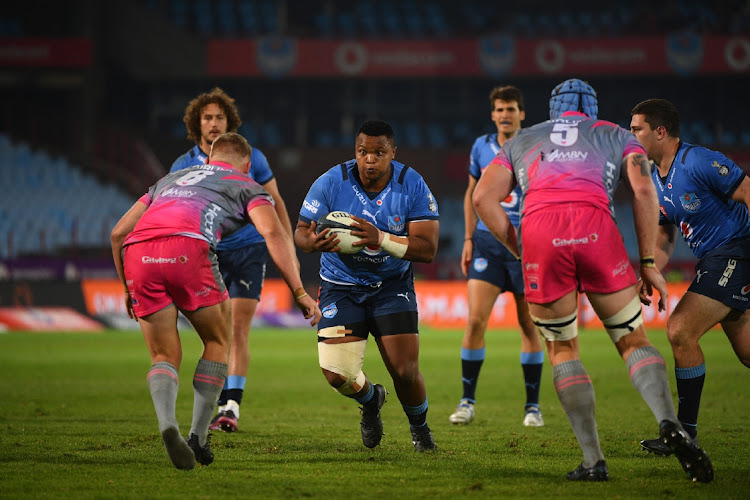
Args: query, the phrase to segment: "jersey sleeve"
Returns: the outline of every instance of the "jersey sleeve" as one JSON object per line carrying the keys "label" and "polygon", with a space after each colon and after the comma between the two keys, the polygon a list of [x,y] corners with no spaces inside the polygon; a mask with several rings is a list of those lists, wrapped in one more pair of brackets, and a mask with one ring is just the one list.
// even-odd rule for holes
{"label": "jersey sleeve", "polygon": [[474,143],[471,150],[469,162],[469,174],[477,180],[481,177],[482,169],[486,166],[480,164],[481,148],[481,143],[482,139],[480,136]]}
{"label": "jersey sleeve", "polygon": [[407,216],[407,221],[424,220],[439,220],[439,214],[437,202],[423,178],[412,169],[410,173],[416,177],[413,182],[409,182],[410,190],[409,194],[411,202]]}
{"label": "jersey sleeve", "polygon": [[186,168],[190,166],[191,161],[190,152],[184,154],[175,160],[170,169],[170,173],[178,171]]}
{"label": "jersey sleeve", "polygon": [[513,165],[510,159],[510,155],[505,146],[510,146],[511,141],[506,141],[506,142],[501,149],[489,164],[499,165],[507,169],[512,173],[514,173]]}
{"label": "jersey sleeve", "polygon": [[330,212],[331,203],[330,196],[333,183],[332,171],[330,171],[321,176],[313,183],[303,201],[299,216],[301,220],[307,223],[318,220],[321,216]]}
{"label": "jersey sleeve", "polygon": [[253,148],[251,156],[250,176],[260,185],[264,185],[271,181],[274,177],[274,176],[266,156],[258,148]]}
{"label": "jersey sleeve", "polygon": [[[743,170],[730,159],[721,153],[701,147],[694,147],[688,154],[688,160],[693,160],[684,162],[689,166],[691,174],[709,188],[721,199],[730,199],[733,194],[746,175]],[[689,157],[693,155],[692,159]]]}

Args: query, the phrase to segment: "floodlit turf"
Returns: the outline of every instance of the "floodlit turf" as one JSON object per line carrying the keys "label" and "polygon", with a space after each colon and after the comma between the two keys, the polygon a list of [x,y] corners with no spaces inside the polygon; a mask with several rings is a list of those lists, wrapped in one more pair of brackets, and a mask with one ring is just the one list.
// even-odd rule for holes
{"label": "floodlit turf", "polygon": [[[581,332],[582,357],[596,389],[599,432],[611,474],[609,483],[585,484],[567,482],[563,476],[583,459],[551,385],[551,369],[545,359],[541,403],[546,427],[528,428],[522,426],[524,394],[519,357],[520,340],[515,332],[491,332],[487,338],[487,356],[479,382],[476,421],[465,428],[451,425],[447,419],[461,396],[459,349],[462,332],[423,330],[421,363],[430,401],[428,420],[441,451],[423,454],[413,453],[407,421],[372,340],[364,366],[372,380],[383,384],[390,392],[382,412],[386,433],[380,446],[370,451],[360,443],[358,405],[329,389],[318,367],[315,331],[311,330],[256,329],[251,334],[252,360],[237,434],[213,433],[214,464],[186,472],[173,469],[162,446],[145,378],[150,363],[143,340],[138,332],[107,332],[103,334],[0,333],[0,498],[282,498],[286,497],[339,498],[605,498],[750,499],[750,436],[746,418],[750,413],[750,371],[739,363],[721,331],[711,332],[702,341],[708,364],[699,424],[700,440],[714,463],[716,480],[709,484],[691,483],[674,458],[653,457],[639,450],[639,439],[657,437],[657,423],[628,380],[626,369],[604,332]],[[177,411],[183,434],[189,431],[192,402],[191,379],[201,348],[194,331],[182,334],[184,351]],[[666,359],[674,395],[673,359],[662,330],[649,334]]]}

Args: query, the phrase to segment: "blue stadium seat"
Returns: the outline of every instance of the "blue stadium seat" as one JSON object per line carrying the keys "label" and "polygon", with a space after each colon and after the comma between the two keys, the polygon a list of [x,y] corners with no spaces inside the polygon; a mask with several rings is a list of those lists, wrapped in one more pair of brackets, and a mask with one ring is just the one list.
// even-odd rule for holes
{"label": "blue stadium seat", "polygon": [[406,122],[403,126],[402,131],[403,143],[410,147],[419,147],[423,144],[423,140],[421,130],[419,124],[415,122]]}
{"label": "blue stadium seat", "polygon": [[274,1],[270,0],[265,0],[260,5],[260,14],[261,24],[263,27],[265,34],[276,34],[279,30],[278,10]]}
{"label": "blue stadium seat", "polygon": [[189,29],[189,10],[188,0],[171,0],[170,5],[170,18],[173,23],[178,26],[185,29]]}
{"label": "blue stadium seat", "polygon": [[438,148],[446,147],[448,144],[448,140],[446,134],[445,129],[443,125],[438,123],[429,123],[426,128],[427,141],[430,146]]}
{"label": "blue stadium seat", "polygon": [[282,141],[281,135],[278,124],[274,122],[267,121],[262,124],[260,132],[262,139],[261,141],[263,145],[271,147],[277,147],[281,145]]}
{"label": "blue stadium seat", "polygon": [[218,20],[219,36],[231,38],[237,36],[239,31],[238,28],[237,16],[234,10],[234,2],[231,0],[218,0],[216,3],[216,7]]}
{"label": "blue stadium seat", "polygon": [[329,39],[334,37],[334,23],[329,15],[323,12],[319,12],[314,19],[314,24],[319,36],[322,38],[326,38]]}
{"label": "blue stadium seat", "polygon": [[335,17],[335,22],[337,29],[337,35],[340,37],[353,38],[358,36],[359,32],[355,17],[351,12],[338,12]]}

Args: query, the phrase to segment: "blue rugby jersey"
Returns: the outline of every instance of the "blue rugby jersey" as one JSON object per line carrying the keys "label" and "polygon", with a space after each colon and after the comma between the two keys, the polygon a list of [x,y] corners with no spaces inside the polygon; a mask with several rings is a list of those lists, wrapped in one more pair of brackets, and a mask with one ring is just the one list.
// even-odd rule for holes
{"label": "blue rugby jersey", "polygon": [[[265,242],[253,224],[249,224],[224,238],[220,242],[217,248],[219,250],[228,250],[240,248],[256,243]],[[250,170],[248,175],[259,184],[263,185],[271,181],[274,177],[266,157],[259,149],[253,147],[252,149]],[[207,156],[197,145],[181,156],[175,161],[170,169],[170,173],[200,164],[205,164]]]}
{"label": "blue rugby jersey", "polygon": [[[478,181],[487,165],[492,161],[501,149],[497,142],[497,133],[479,136],[472,147],[470,157],[469,174]],[[506,199],[501,204],[515,228],[519,226],[521,191],[519,186],[516,186]],[[476,230],[490,231],[482,220],[478,218]]]}
{"label": "blue rugby jersey", "polygon": [[661,178],[657,169],[653,169],[652,177],[656,187],[660,205],[660,224],[673,224],[679,229],[684,239],[696,257],[700,258],[710,251],[727,243],[750,235],[750,217],[746,206],[731,199],[732,195],[746,175],[734,162],[722,154],[697,145],[681,142],[669,172],[665,178]]}
{"label": "blue rugby jersey", "polygon": [[[380,229],[399,236],[406,236],[406,222],[439,219],[437,202],[421,175],[411,168],[393,160],[391,164],[391,177],[386,187],[378,193],[367,193],[360,183],[356,160],[352,159],[330,169],[314,182],[306,196],[300,211],[300,219],[305,222],[317,221],[321,216],[334,211],[345,211],[367,220]],[[338,284],[361,285],[371,285],[387,279],[403,276],[411,266],[412,262],[394,257],[379,249],[366,248],[355,254],[346,254],[322,252],[320,262],[320,275],[322,279]]]}

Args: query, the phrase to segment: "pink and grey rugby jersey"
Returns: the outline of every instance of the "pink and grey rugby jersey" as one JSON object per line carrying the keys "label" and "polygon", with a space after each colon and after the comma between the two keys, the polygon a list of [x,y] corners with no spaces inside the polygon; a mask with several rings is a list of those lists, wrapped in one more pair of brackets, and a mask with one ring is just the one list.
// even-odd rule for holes
{"label": "pink and grey rugby jersey", "polygon": [[492,163],[504,166],[513,173],[522,191],[521,210],[522,217],[551,205],[574,202],[586,203],[607,210],[614,216],[612,201],[613,194],[620,180],[622,159],[632,152],[646,153],[635,137],[628,131],[610,122],[592,119],[579,112],[566,112],[559,118],[540,123],[532,127],[519,130],[511,140],[507,141]]}
{"label": "pink and grey rugby jersey", "polygon": [[172,235],[181,235],[206,240],[214,251],[222,236],[230,234],[250,222],[248,211],[260,205],[273,205],[273,200],[267,191],[245,174],[222,162],[214,162],[209,165],[198,165],[169,174],[152,186],[140,199],[148,208],[125,241],[125,245],[141,241]]}

